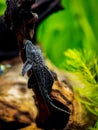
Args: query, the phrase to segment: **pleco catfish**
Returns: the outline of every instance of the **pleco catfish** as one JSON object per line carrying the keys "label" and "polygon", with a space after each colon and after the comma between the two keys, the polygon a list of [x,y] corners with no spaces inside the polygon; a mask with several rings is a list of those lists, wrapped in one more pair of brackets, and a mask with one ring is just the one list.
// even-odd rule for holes
{"label": "pleco catfish", "polygon": [[40,92],[46,103],[51,105],[53,107],[59,111],[62,111],[68,114],[71,114],[67,111],[62,109],[55,105],[52,99],[49,95],[51,91],[54,80],[53,74],[51,72],[46,65],[44,61],[44,59],[41,51],[40,48],[39,48],[33,44],[30,40],[26,40],[26,42],[24,48],[26,52],[26,56],[27,60],[26,61],[24,64],[22,71],[22,75],[23,75],[30,70],[31,70],[31,74],[28,81],[28,88],[31,88],[37,85],[38,85]]}

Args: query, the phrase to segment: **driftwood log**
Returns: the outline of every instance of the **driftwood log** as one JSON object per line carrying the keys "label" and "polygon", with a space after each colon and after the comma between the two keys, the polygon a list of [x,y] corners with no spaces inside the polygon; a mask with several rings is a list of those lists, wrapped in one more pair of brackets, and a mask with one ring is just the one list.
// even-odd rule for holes
{"label": "driftwood log", "polygon": [[[0,130],[6,130],[11,129],[15,130],[15,129],[30,130],[36,129],[37,130],[41,130],[41,129],[37,127],[37,125],[35,121],[37,116],[40,111],[42,115],[45,112],[40,110],[37,107],[34,96],[34,92],[30,89],[27,88],[27,81],[28,77],[22,77],[21,74],[21,69],[23,64],[19,60],[17,57],[15,60],[3,62],[3,64],[10,64],[13,66],[8,70],[1,76],[0,77]],[[52,65],[51,65],[49,61],[47,63],[51,70],[55,71],[57,74],[57,79],[54,83],[53,85],[51,94],[52,98],[60,102],[66,106],[71,110],[71,114],[68,122],[66,128],[65,126],[65,130],[81,130],[85,129],[89,119],[88,118],[86,115],[85,110],[82,105],[76,99],[74,95],[74,93],[70,84],[69,79],[66,78],[66,74],[62,72]]]}
{"label": "driftwood log", "polygon": [[[61,0],[53,0],[55,1],[49,0],[37,0],[36,4],[35,1],[36,0],[6,0],[7,2],[7,8],[4,15],[0,17],[0,61],[10,59],[15,57],[19,55],[19,50],[17,38],[15,34],[15,31],[17,27],[17,25],[15,25],[16,24],[18,23],[18,27],[19,27],[21,23],[23,26],[23,20],[27,18],[28,12],[29,10],[29,17],[30,15],[31,10],[32,8],[32,12],[36,12],[37,13],[39,17],[35,26],[35,32],[32,40],[35,45],[37,40],[36,37],[36,33],[38,28],[42,21],[46,19],[49,16],[54,13],[63,9],[62,5],[61,4]],[[19,6],[23,5],[22,8]],[[14,25],[14,27],[13,28],[13,23]],[[25,33],[26,35],[26,30]],[[19,8],[16,8],[17,7]],[[24,28],[25,30],[25,27]]]}

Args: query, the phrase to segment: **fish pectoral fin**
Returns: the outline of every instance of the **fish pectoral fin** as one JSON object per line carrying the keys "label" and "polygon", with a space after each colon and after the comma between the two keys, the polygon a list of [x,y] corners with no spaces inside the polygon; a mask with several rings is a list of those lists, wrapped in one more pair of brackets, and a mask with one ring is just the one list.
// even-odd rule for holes
{"label": "fish pectoral fin", "polygon": [[32,68],[32,64],[28,61],[26,61],[23,66],[22,71],[22,75],[24,76],[26,72]]}

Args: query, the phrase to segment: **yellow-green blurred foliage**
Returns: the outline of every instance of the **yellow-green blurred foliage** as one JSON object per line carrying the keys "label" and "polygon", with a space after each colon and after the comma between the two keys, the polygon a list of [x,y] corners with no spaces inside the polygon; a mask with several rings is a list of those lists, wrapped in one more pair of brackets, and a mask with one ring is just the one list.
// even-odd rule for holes
{"label": "yellow-green blurred foliage", "polygon": [[6,7],[6,0],[0,0],[0,16],[4,14]]}
{"label": "yellow-green blurred foliage", "polygon": [[51,60],[53,63],[59,67],[61,67],[61,64],[64,59],[64,53],[67,49],[71,49],[75,48],[77,49],[82,48],[80,49],[85,48],[89,51],[90,49],[96,53],[98,54],[98,12],[98,0],[62,0],[62,5],[66,8],[62,11],[56,12],[56,13],[50,16],[43,22],[42,23],[39,28],[38,31],[37,39],[39,40],[42,45],[43,49],[46,54]]}

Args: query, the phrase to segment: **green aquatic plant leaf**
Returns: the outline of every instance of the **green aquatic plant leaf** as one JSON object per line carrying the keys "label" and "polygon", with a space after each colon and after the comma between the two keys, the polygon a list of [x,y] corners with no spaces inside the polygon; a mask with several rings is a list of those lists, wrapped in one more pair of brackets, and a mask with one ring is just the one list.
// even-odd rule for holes
{"label": "green aquatic plant leaf", "polygon": [[[78,78],[73,79],[75,83],[74,88],[75,92],[77,92],[79,97],[79,100],[84,104],[85,108],[87,108],[88,111],[93,114],[97,116],[98,116],[98,77],[97,79],[98,75],[98,59],[94,53],[93,54],[92,50],[87,51],[86,49],[82,50],[78,50],[74,49],[72,50],[70,49],[64,53],[65,57],[65,59],[63,63],[62,62],[62,66],[66,71],[74,73]],[[81,82],[80,84],[79,84],[78,80],[82,81]],[[83,84],[81,85],[80,85],[81,83]]]}
{"label": "green aquatic plant leaf", "polygon": [[98,120],[97,120],[93,128],[89,127],[91,128],[88,128],[88,130],[98,130]]}
{"label": "green aquatic plant leaf", "polygon": [[92,120],[94,119],[95,123],[96,122],[94,126],[92,126],[89,128],[86,129],[91,130],[98,130],[98,56],[91,50],[88,51],[87,49],[70,49],[64,52],[65,58],[64,62],[62,64],[62,68],[66,70],[69,74],[69,79],[71,79],[74,91],[79,102],[81,102],[84,106],[90,115],[92,115]]}
{"label": "green aquatic plant leaf", "polygon": [[[68,49],[68,50],[64,52],[65,58],[65,59],[61,66],[63,66],[61,67],[68,71],[74,71],[80,73],[82,75],[84,75],[82,76],[88,80],[86,81],[92,82],[90,83],[96,84],[97,80],[96,82],[95,76],[96,78],[98,75],[97,69],[98,69],[97,61],[98,61],[96,58],[96,57],[90,50],[88,51],[80,49],[79,50],[75,49],[71,50],[73,49]],[[92,65],[92,58],[93,60],[94,63]],[[95,72],[96,70],[96,74]]]}

